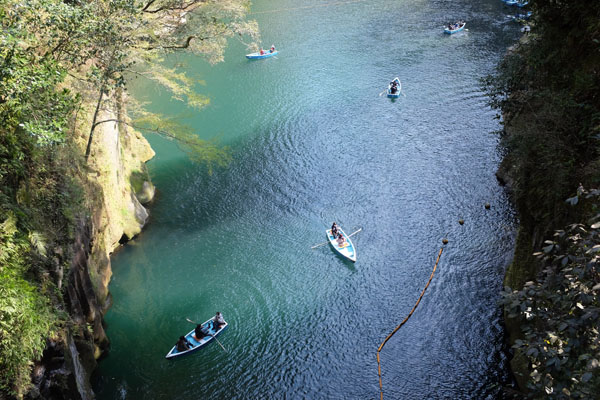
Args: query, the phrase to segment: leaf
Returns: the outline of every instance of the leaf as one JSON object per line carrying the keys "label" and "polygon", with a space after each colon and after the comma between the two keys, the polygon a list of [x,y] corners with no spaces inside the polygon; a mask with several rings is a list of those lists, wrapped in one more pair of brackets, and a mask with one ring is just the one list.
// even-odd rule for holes
{"label": "leaf", "polygon": [[565,201],[568,203],[573,206],[578,204],[578,196],[574,196],[574,197],[569,198]]}
{"label": "leaf", "polygon": [[559,324],[558,329],[559,331],[563,331],[564,330],[568,327],[568,324],[565,322],[563,322]]}
{"label": "leaf", "polygon": [[542,251],[545,253],[549,253],[554,248],[554,244],[548,246],[546,246],[542,248]]}
{"label": "leaf", "polygon": [[527,350],[526,355],[528,356],[535,357],[539,354],[539,350],[535,347],[531,347]]}
{"label": "leaf", "polygon": [[576,303],[576,305],[578,308],[583,310],[584,308],[584,307],[581,303],[577,302],[579,303]]}
{"label": "leaf", "polygon": [[592,377],[593,376],[591,372],[586,372],[586,373],[582,375],[581,381],[584,383],[587,383]]}
{"label": "leaf", "polygon": [[600,222],[597,222],[591,225],[592,230],[593,229],[597,229],[600,228]]}

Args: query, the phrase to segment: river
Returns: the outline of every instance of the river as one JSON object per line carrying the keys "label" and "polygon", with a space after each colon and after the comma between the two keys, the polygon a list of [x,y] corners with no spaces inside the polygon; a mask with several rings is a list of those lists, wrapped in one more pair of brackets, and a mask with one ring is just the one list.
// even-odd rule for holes
{"label": "river", "polygon": [[[415,313],[381,351],[384,393],[386,399],[496,399],[502,384],[510,382],[499,300],[504,271],[511,258],[516,226],[515,215],[494,175],[500,160],[495,112],[488,107],[479,79],[492,71],[509,46],[519,37],[519,26],[506,17],[516,11],[495,0],[338,1],[254,1],[252,17],[259,22],[265,48],[274,43],[280,52],[276,59],[246,61],[244,45],[232,39],[223,63],[214,66],[193,57],[174,57],[170,61],[185,64],[191,75],[204,81],[197,90],[211,98],[210,106],[197,113],[149,84],[138,86],[134,95],[151,103],[150,108],[178,118],[196,128],[199,136],[230,148],[231,163],[212,169],[193,163],[169,140],[148,136],[158,155],[148,164],[158,192],[146,230],[112,257],[114,275],[110,287],[114,303],[105,318],[112,345],[109,356],[101,361],[93,382],[99,399],[373,399],[379,397],[376,351],[382,341],[410,311],[428,279],[444,237],[449,238],[433,281]],[[185,318],[202,322],[221,310],[231,326],[219,338],[228,353],[215,343],[180,359],[163,358],[180,335],[194,328]],[[326,239],[324,231],[335,219],[347,233],[363,228],[353,239],[359,258],[355,264],[339,258],[329,246],[310,248]],[[380,94],[394,77],[400,77],[405,95],[393,101]],[[442,34],[444,23],[464,18],[469,30],[451,36]]]}

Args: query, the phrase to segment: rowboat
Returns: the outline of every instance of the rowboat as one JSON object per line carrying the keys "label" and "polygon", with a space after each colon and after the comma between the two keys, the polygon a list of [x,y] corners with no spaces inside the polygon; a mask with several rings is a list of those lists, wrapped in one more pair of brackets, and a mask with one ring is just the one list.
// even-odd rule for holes
{"label": "rowboat", "polygon": [[387,97],[390,98],[396,98],[400,97],[401,87],[401,83],[398,77],[397,77],[392,80],[392,82],[397,82],[397,91],[394,93],[392,93],[392,84],[391,82],[388,86],[387,93]]}
{"label": "rowboat", "polygon": [[351,241],[348,235],[345,234],[342,229],[338,227],[338,232],[341,233],[345,240],[341,246],[339,246],[336,239],[332,234],[330,229],[325,231],[330,244],[336,251],[344,257],[352,261],[352,262],[356,262],[356,250]]}
{"label": "rowboat", "polygon": [[251,59],[262,59],[271,57],[276,55],[279,52],[276,50],[272,52],[268,51],[266,51],[262,54],[259,52],[257,52],[249,54],[246,55],[246,58]]}
{"label": "rowboat", "polygon": [[461,22],[463,23],[459,23],[451,25],[453,27],[451,28],[447,27],[444,29],[444,33],[449,34],[453,34],[461,31],[465,28],[466,24],[465,22]]}
{"label": "rowboat", "polygon": [[185,351],[177,351],[176,345],[167,353],[166,358],[169,359],[187,354],[200,348],[207,344],[214,339],[214,337],[220,334],[223,330],[227,328],[228,324],[227,321],[219,330],[215,330],[214,324],[214,320],[212,318],[201,324],[204,326],[208,326],[210,335],[203,338],[198,341],[194,338],[195,329],[189,332],[185,337],[192,346],[192,347]]}

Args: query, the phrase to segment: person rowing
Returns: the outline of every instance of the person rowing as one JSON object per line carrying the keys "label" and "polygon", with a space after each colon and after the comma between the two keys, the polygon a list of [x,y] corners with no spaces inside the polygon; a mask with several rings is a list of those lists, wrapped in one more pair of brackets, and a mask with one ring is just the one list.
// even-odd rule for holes
{"label": "person rowing", "polygon": [[210,331],[208,327],[201,324],[197,324],[197,325],[194,332],[194,339],[199,342],[202,339],[206,336],[210,335]]}
{"label": "person rowing", "polygon": [[343,247],[346,241],[345,237],[341,234],[343,233],[338,233],[337,242],[339,247]]}

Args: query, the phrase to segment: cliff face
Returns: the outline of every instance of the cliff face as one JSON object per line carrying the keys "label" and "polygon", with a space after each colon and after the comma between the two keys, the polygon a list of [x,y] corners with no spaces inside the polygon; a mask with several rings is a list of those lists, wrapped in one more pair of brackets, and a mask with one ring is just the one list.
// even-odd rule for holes
{"label": "cliff face", "polygon": [[[57,338],[49,339],[41,361],[34,367],[33,378],[34,387],[26,398],[87,400],[95,397],[88,379],[96,366],[96,361],[108,351],[109,341],[103,326],[103,314],[111,304],[108,286],[112,273],[109,255],[119,246],[141,232],[150,215],[143,205],[151,201],[154,195],[154,188],[150,182],[145,163],[154,156],[153,150],[142,135],[121,123],[110,122],[99,125],[95,133],[92,154],[89,160],[85,196],[89,215],[78,217],[69,270],[64,273],[64,297],[73,325],[67,327]],[[115,111],[100,115],[101,120],[117,119],[124,120],[121,97]],[[81,143],[85,143],[86,137],[81,136]]]}

